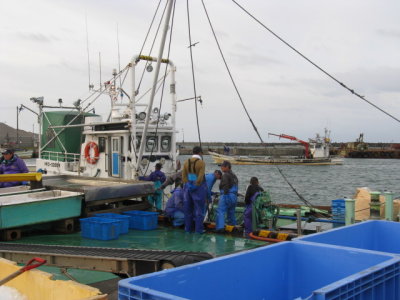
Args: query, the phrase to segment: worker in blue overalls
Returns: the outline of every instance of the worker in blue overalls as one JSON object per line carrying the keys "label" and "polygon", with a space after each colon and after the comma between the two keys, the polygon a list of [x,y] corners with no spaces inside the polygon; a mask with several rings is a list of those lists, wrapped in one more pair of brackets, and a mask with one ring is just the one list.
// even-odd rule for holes
{"label": "worker in blue overalls", "polygon": [[205,179],[207,184],[207,196],[206,200],[205,212],[207,209],[207,205],[208,207],[211,202],[211,200],[213,193],[212,191],[213,187],[217,180],[220,180],[222,176],[222,172],[220,170],[216,170],[212,173],[209,173],[205,175]]}
{"label": "worker in blue overalls", "polygon": [[228,225],[236,225],[236,221],[235,210],[237,202],[238,186],[238,179],[236,175],[232,172],[231,167],[231,163],[228,161],[224,161],[221,165],[221,169],[223,173],[219,187],[220,191],[220,197],[217,210],[216,229],[217,232],[223,232],[225,228],[225,213],[227,216],[227,221]]}
{"label": "worker in blue overalls", "polygon": [[166,178],[165,174],[161,171],[162,165],[161,163],[157,163],[155,166],[155,171],[154,171],[148,176],[140,176],[138,180],[151,181],[155,184],[154,185],[155,191],[153,195],[148,196],[148,200],[150,204],[158,210],[162,210],[162,190],[160,189],[161,185],[166,179]]}
{"label": "worker in blue overalls", "polygon": [[207,195],[207,185],[205,179],[205,163],[202,157],[203,152],[200,146],[195,146],[193,149],[193,153],[192,157],[185,161],[182,172],[182,178],[184,185],[184,203],[185,225],[185,232],[193,232],[193,228],[196,233],[204,233],[204,228],[203,224],[205,203]]}
{"label": "worker in blue overalls", "polygon": [[184,212],[183,205],[184,199],[183,201],[184,196],[181,179],[178,177],[175,181],[175,188],[172,192],[171,190],[172,196],[168,199],[165,210],[165,214],[171,221],[174,227],[178,227],[184,224]]}

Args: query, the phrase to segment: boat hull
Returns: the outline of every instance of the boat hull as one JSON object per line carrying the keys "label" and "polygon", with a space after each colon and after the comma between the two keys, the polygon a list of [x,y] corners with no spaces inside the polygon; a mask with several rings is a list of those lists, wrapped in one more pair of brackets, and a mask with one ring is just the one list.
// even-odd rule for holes
{"label": "boat hull", "polygon": [[259,157],[237,156],[232,156],[224,155],[209,151],[209,153],[213,159],[216,164],[220,164],[224,161],[228,161],[234,165],[339,165],[343,164],[343,161],[339,159],[323,158],[308,159],[298,158],[269,158]]}
{"label": "boat hull", "polygon": [[25,194],[0,197],[0,229],[20,227],[28,225],[37,224],[60,220],[76,217],[80,216],[81,212],[82,197],[81,193],[63,191],[55,190],[56,191],[37,192],[29,194]]}

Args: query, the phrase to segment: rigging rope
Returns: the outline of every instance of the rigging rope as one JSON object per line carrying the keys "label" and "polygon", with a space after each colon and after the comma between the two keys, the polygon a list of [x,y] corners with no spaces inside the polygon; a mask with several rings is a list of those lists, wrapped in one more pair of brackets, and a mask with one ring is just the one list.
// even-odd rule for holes
{"label": "rigging rope", "polygon": [[[305,205],[311,208],[317,209],[317,208],[303,197],[294,187],[289,181],[283,173],[281,169],[277,166],[276,167],[286,182],[291,188],[296,195],[298,196],[301,201],[305,203]],[[322,214],[318,213],[316,214],[319,215],[323,216]]]}
{"label": "rigging rope", "polygon": [[[168,63],[166,63],[165,68],[164,74],[162,80],[162,86],[161,91],[160,102],[158,110],[158,114],[157,118],[156,129],[153,136],[157,137],[158,130],[159,126],[161,110],[162,106],[164,92],[166,77],[168,73]],[[171,21],[171,25],[169,41],[168,49],[167,54],[167,61],[169,61],[171,49],[172,40],[172,36],[174,24],[176,1],[172,0],[169,1],[174,1],[172,14]],[[155,146],[153,146],[150,153],[150,157],[151,157],[154,151]],[[144,174],[146,174],[148,170],[150,163],[148,163],[145,171]],[[161,148],[161,143],[160,146]]]}
{"label": "rigging rope", "polygon": [[274,36],[295,52],[311,64],[330,78],[359,98],[380,111],[396,121],[400,123],[400,120],[391,114],[376,105],[368,100],[363,96],[358,93],[353,89],[350,88],[326,71],[321,67],[312,61],[307,57],[287,42],[264,24],[234,0],[231,1],[235,3],[235,4],[253,19]]}
{"label": "rigging rope", "polygon": [[237,87],[227,63],[227,62],[223,53],[212,24],[203,0],[201,0],[205,12],[210,26],[215,40],[217,44],[219,51],[224,62],[226,68],[231,80],[234,87],[242,105],[248,117],[251,124],[257,135],[262,143],[264,143],[263,139],[262,139],[260,134],[252,119],[249,114]]}
{"label": "rigging rope", "polygon": [[[153,48],[160,29],[165,12],[167,7],[168,1],[166,1],[166,3],[157,28],[156,33],[153,40],[148,56],[151,56],[151,53]],[[137,88],[137,92],[139,91],[144,75],[148,63],[147,60],[143,69],[141,77]],[[156,12],[151,23],[149,30],[149,32],[151,28],[154,20],[155,15],[156,16],[159,6],[158,4]],[[141,55],[144,45],[144,44],[143,45],[140,53]],[[161,0],[160,0],[159,5],[161,2]],[[147,40],[147,36],[146,34],[146,38]]]}
{"label": "rigging rope", "polygon": [[187,0],[187,13],[188,27],[189,45],[190,53],[191,65],[192,75],[194,94],[195,112],[196,116],[197,128],[199,143],[200,147],[202,146],[201,139],[199,121],[198,111],[197,100],[196,102],[197,97],[195,79],[194,66],[193,59],[192,46],[193,46],[191,37],[190,22],[189,4],[189,0]]}

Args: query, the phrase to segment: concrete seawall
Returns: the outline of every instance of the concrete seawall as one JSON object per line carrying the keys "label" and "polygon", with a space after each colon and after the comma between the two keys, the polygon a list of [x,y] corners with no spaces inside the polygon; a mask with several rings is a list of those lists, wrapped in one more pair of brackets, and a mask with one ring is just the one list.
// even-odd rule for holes
{"label": "concrete seawall", "polygon": [[[260,144],[254,143],[226,143],[228,144],[220,143],[202,143],[204,154],[208,154],[208,150],[215,152],[223,153],[224,148],[224,144],[230,148],[230,155],[249,155],[272,156],[284,156],[288,155],[293,156],[299,156],[304,155],[304,147],[300,145],[286,144],[268,144],[264,146]],[[196,143],[177,143],[177,147],[179,147],[180,154],[186,155],[191,154],[194,146],[199,145]]]}

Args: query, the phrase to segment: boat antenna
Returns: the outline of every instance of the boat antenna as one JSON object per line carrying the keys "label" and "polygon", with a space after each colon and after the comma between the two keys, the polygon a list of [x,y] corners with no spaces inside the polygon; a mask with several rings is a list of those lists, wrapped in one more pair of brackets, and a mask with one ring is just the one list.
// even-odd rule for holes
{"label": "boat antenna", "polygon": [[350,88],[343,83],[314,62],[303,54],[282,38],[264,24],[248,11],[234,0],[232,0],[235,4],[253,19],[265,29],[287,46],[319,70],[330,78],[341,86],[346,89],[354,95],[380,111],[396,121],[400,123],[400,119],[397,118],[391,114],[384,110],[365,98],[365,97],[356,92],[355,90]]}
{"label": "boat antenna", "polygon": [[88,84],[89,92],[93,87],[93,85],[91,83],[91,72],[90,63],[89,46],[89,42],[88,25],[87,18],[87,14],[85,11],[85,18],[86,36],[87,52],[88,70],[88,78],[89,82]]}
{"label": "boat antenna", "polygon": [[99,52],[99,77],[100,83],[99,81],[100,88],[100,92],[102,89],[102,77],[101,62],[101,52]]}
{"label": "boat antenna", "polygon": [[[116,27],[117,33],[117,41],[118,57],[118,69],[119,73],[121,73],[121,69],[120,54],[120,48],[119,35],[119,31],[118,22],[117,25],[117,29]],[[119,78],[120,86],[122,89],[122,80],[120,75]],[[123,95],[123,93],[120,94]]]}

